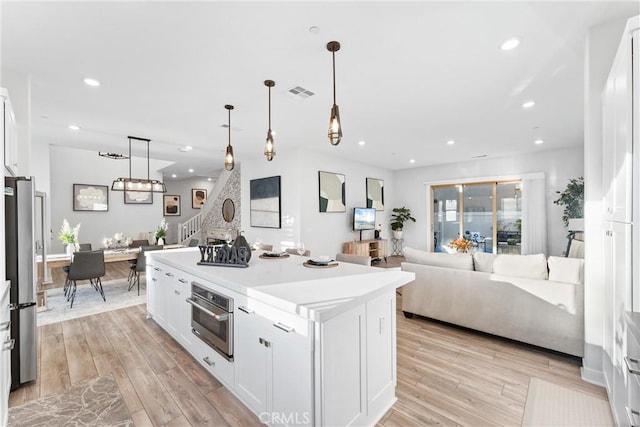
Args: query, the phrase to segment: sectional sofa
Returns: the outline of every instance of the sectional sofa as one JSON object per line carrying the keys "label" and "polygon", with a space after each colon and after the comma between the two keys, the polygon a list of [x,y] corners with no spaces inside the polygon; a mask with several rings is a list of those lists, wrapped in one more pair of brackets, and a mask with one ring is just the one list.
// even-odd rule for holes
{"label": "sectional sofa", "polygon": [[578,258],[551,257],[547,259],[543,254],[533,255],[498,255],[482,253],[461,253],[451,254],[426,252],[406,247],[403,252],[406,259],[401,268],[416,274],[416,280],[403,287],[402,309],[406,317],[411,318],[415,314],[576,356],[583,356],[584,346],[584,313],[583,260]]}

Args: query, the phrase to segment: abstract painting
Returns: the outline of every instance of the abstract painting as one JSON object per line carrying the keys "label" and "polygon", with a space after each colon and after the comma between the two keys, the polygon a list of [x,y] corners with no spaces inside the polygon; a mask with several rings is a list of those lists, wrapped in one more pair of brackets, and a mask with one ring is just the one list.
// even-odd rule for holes
{"label": "abstract painting", "polygon": [[200,209],[205,203],[207,199],[207,190],[205,189],[192,189],[192,208],[195,209]]}
{"label": "abstract painting", "polygon": [[319,171],[319,212],[346,212],[345,189],[345,175],[336,173]]}
{"label": "abstract painting", "polygon": [[281,222],[280,175],[272,177],[250,180],[250,225],[253,227],[270,228],[281,228]]}
{"label": "abstract painting", "polygon": [[384,181],[380,179],[372,178],[366,178],[366,182],[367,208],[374,208],[378,211],[384,211]]}
{"label": "abstract painting", "polygon": [[98,185],[73,184],[73,211],[108,211],[108,186]]}
{"label": "abstract painting", "polygon": [[163,195],[163,216],[181,216],[180,209],[180,195]]}

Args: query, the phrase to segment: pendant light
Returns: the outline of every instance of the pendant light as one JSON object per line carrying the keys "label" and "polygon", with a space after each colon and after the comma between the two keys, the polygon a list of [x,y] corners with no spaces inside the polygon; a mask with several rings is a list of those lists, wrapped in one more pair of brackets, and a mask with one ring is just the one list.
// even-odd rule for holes
{"label": "pendant light", "polygon": [[230,122],[231,111],[235,107],[232,105],[225,105],[225,107],[228,111],[228,144],[226,148],[226,152],[225,156],[224,165],[225,170],[230,171],[234,170],[235,162],[233,151],[233,148],[231,144],[231,120]]}
{"label": "pendant light", "polygon": [[[159,192],[166,193],[166,186],[162,181],[150,179],[149,174],[150,167],[149,166],[150,161],[149,158],[149,139],[135,137],[133,136],[128,136],[129,144],[129,174],[128,178],[122,177],[115,179],[112,184],[111,191],[126,191],[149,192]],[[131,141],[133,140],[146,142],[147,146],[147,178],[132,178],[131,173]],[[124,155],[118,155],[124,157],[117,157],[120,158],[125,158]]]}
{"label": "pendant light", "polygon": [[333,103],[331,111],[328,134],[330,142],[334,146],[340,143],[342,136],[342,128],[340,120],[339,109],[336,103],[336,93],[335,70],[335,52],[340,49],[340,43],[336,41],[330,41],[327,45],[327,50],[332,52],[333,64]]}
{"label": "pendant light", "polygon": [[276,153],[275,148],[274,141],[271,128],[271,88],[275,86],[275,82],[272,80],[265,80],[264,83],[268,88],[268,130],[266,140],[264,153],[268,161],[272,161]]}

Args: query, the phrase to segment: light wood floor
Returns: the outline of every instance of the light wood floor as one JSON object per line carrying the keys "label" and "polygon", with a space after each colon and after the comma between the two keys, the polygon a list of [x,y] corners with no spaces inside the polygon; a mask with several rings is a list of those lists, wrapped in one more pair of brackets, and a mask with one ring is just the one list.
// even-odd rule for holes
{"label": "light wood floor", "polygon": [[[11,393],[9,405],[13,406],[66,388],[80,381],[113,373],[136,425],[201,426],[253,426],[259,424],[259,420],[216,380],[202,369],[174,340],[152,321],[145,318],[145,305],[141,305],[92,316],[39,327],[38,342],[38,380]],[[417,317],[406,319],[398,312],[398,401],[380,422],[379,426],[446,425],[520,425],[530,378],[535,377],[606,399],[605,389],[583,382],[580,378],[579,360]]]}

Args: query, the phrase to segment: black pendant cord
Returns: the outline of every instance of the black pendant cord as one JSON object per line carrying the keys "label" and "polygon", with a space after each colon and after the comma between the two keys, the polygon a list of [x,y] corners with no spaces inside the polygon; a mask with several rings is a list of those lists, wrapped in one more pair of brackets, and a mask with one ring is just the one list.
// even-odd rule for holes
{"label": "black pendant cord", "polygon": [[333,72],[333,104],[336,105],[336,85],[335,66],[335,51],[332,52]]}
{"label": "black pendant cord", "polygon": [[271,131],[271,86],[268,86],[268,129],[270,133]]}
{"label": "black pendant cord", "polygon": [[131,181],[131,160],[132,162],[131,155],[131,138],[129,138],[129,181]]}
{"label": "black pendant cord", "polygon": [[231,146],[231,120],[230,122],[231,109],[228,109],[228,146]]}
{"label": "black pendant cord", "polygon": [[150,167],[149,150],[149,141],[147,141],[147,181],[150,181]]}

